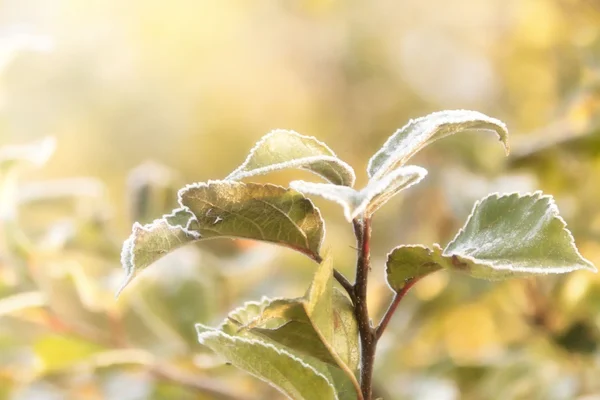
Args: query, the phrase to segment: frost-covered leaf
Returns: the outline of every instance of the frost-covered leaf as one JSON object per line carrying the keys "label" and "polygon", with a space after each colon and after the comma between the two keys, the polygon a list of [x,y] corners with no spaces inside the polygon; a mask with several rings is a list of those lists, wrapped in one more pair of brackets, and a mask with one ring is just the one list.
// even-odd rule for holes
{"label": "frost-covered leaf", "polygon": [[206,346],[227,359],[235,366],[250,373],[273,386],[292,399],[305,400],[323,400],[338,399],[332,384],[331,379],[300,358],[285,350],[265,341],[230,335],[219,330],[213,329],[197,324],[196,327],[200,343]]}
{"label": "frost-covered leaf", "polygon": [[[254,310],[255,316],[250,318],[247,311],[244,316],[236,315],[231,316],[238,324],[235,329],[242,325],[242,330],[248,330],[252,333],[259,333],[299,351],[317,358],[324,362],[336,365],[344,364],[354,371],[358,368],[358,327],[350,300],[333,287],[333,269],[329,258],[319,266],[311,285],[304,297],[295,299],[289,299],[263,300],[259,308]],[[291,337],[304,338],[295,342]]]}
{"label": "frost-covered leaf", "polygon": [[228,181],[213,181],[187,186],[179,192],[179,199],[182,207],[148,225],[134,224],[132,234],[124,243],[121,256],[122,265],[127,275],[124,283],[119,292],[133,279],[134,275],[173,250],[196,240],[223,237],[232,237],[253,239],[276,243],[292,248],[320,262],[319,252],[324,233],[323,222],[319,212],[310,201],[298,192],[273,185],[250,184]]}
{"label": "frost-covered leaf", "polygon": [[293,131],[281,130],[275,130],[261,138],[250,152],[244,163],[229,175],[226,179],[231,180],[237,180],[278,170],[292,168],[297,168],[307,170],[321,176],[330,182],[337,185],[352,186],[355,180],[354,170],[347,164],[338,158],[328,146],[313,137],[301,135]]}
{"label": "frost-covered leaf", "polygon": [[565,221],[561,218],[552,197],[538,192],[522,195],[515,193],[503,195],[493,194],[476,203],[465,225],[443,251],[437,244],[431,249],[420,245],[400,246],[394,249],[388,256],[387,268],[388,282],[394,291],[400,291],[410,279],[421,277],[443,268],[461,271],[477,278],[492,280],[547,274],[565,273],[583,269],[596,272],[595,266],[589,261],[582,257],[576,247],[571,233],[567,230]]}
{"label": "frost-covered leaf", "polygon": [[184,209],[176,209],[173,213],[146,225],[135,223],[132,229],[132,233],[128,239],[124,242],[121,255],[121,263],[126,273],[126,277],[122,285],[117,294],[121,292],[130,281],[134,278],[135,274],[147,267],[168,253],[180,247],[196,240],[201,239],[199,233],[184,228],[185,226],[192,225],[193,215],[188,211]]}
{"label": "frost-covered leaf", "polygon": [[504,195],[493,194],[476,203],[466,224],[442,252],[437,244],[431,249],[420,246],[400,246],[392,251],[388,259],[388,281],[393,290],[400,290],[409,279],[425,275],[443,268],[458,270],[476,278],[492,280],[547,274],[565,273],[583,269],[597,271],[593,264],[581,256],[576,247],[572,235],[566,228],[566,224],[559,214],[553,198],[538,192],[522,195],[516,193]]}
{"label": "frost-covered leaf", "polygon": [[316,183],[301,181],[294,181],[290,183],[291,187],[300,192],[307,194],[317,195],[329,200],[336,202],[343,207],[345,218],[350,221],[365,212],[371,215],[390,199],[401,191],[419,182],[427,175],[427,171],[423,168],[416,166],[405,166],[397,169],[380,179],[371,179],[367,186],[361,190],[356,190],[352,188],[330,184],[322,183]]}
{"label": "frost-covered leaf", "polygon": [[444,248],[443,256],[450,259],[453,267],[463,271],[474,277],[488,279],[501,279],[506,277],[556,273],[565,273],[581,269],[597,271],[593,264],[581,256],[575,245],[572,235],[566,228],[566,223],[559,215],[558,209],[552,197],[538,192],[522,195],[515,193],[504,195],[493,194],[476,203],[470,216],[465,225],[451,242]]}
{"label": "frost-covered leaf", "polygon": [[346,296],[335,289],[332,298],[332,314],[328,315],[333,325],[332,337],[329,344],[325,344],[320,336],[316,331],[305,309],[303,299],[297,299],[297,301],[284,303],[276,300],[266,306],[262,314],[243,328],[253,333],[263,335],[274,341],[293,349],[301,353],[312,356],[331,365],[338,366],[338,362],[332,355],[332,350],[336,352],[341,360],[353,371],[357,371],[359,358],[358,333],[358,326],[353,311],[352,304]]}
{"label": "frost-covered leaf", "polygon": [[[296,309],[276,309],[282,306],[281,304],[272,304],[267,308],[267,312],[254,321],[242,329],[248,329],[253,334],[257,334],[262,335],[280,344],[295,350],[300,354],[309,355],[325,363],[336,365],[335,359],[333,358],[329,349],[323,342],[318,334],[315,330],[301,303],[295,303]],[[268,315],[270,311],[275,311],[282,314],[274,315]]]}
{"label": "frost-covered leaf", "polygon": [[203,238],[226,237],[240,237],[276,243],[292,248],[303,253],[320,262],[319,252],[324,233],[323,222],[319,212],[309,200],[299,193],[276,185],[245,183],[229,181],[209,181],[211,182],[189,185],[179,192],[180,203],[195,215],[194,226],[188,225],[188,229],[199,233]]}
{"label": "frost-covered leaf", "polygon": [[421,149],[439,139],[463,131],[489,131],[496,132],[503,143],[507,154],[509,150],[508,141],[508,132],[505,124],[498,120],[487,116],[479,112],[463,110],[448,110],[430,114],[424,117],[409,121],[405,126],[394,133],[377,153],[369,161],[367,172],[372,179],[379,179],[405,163]]}
{"label": "frost-covered leaf", "polygon": [[394,248],[389,254],[386,265],[387,279],[389,285],[394,291],[399,292],[411,279],[418,279],[441,269],[446,263],[441,254],[442,250],[437,244],[432,249],[419,245],[405,245]]}
{"label": "frost-covered leaf", "polygon": [[264,299],[260,302],[250,302],[230,313],[228,317],[217,330],[222,334],[247,340],[253,340],[268,344],[301,359],[325,376],[330,383],[335,387],[340,399],[356,399],[359,385],[355,375],[358,369],[359,359],[358,327],[349,298],[333,288],[332,267],[329,262],[323,262],[316,274],[313,283],[304,297],[293,299]]}

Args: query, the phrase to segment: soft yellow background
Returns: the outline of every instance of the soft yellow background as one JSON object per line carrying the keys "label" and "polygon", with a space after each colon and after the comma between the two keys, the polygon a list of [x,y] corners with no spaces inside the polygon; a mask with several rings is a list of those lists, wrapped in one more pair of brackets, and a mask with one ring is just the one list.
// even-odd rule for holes
{"label": "soft yellow background", "polygon": [[[384,281],[385,254],[400,243],[446,243],[462,224],[473,202],[491,191],[543,190],[554,195],[585,256],[600,265],[600,215],[598,179],[600,168],[600,2],[593,0],[378,0],[236,1],[174,0],[16,0],[0,2],[0,145],[25,143],[51,135],[57,139],[57,151],[44,167],[21,173],[22,194],[38,182],[59,187],[77,198],[65,207],[23,205],[19,224],[34,244],[34,255],[24,258],[7,244],[0,255],[0,303],[20,293],[39,293],[42,305],[0,315],[0,399],[33,399],[38,390],[50,399],[212,398],[205,385],[234,390],[242,398],[278,398],[274,390],[228,367],[194,342],[192,322],[218,323],[227,310],[262,295],[301,296],[314,269],[309,260],[273,246],[223,242],[184,252],[147,272],[116,303],[111,293],[121,277],[117,250],[133,222],[131,171],[149,159],[168,169],[138,169],[138,181],[150,182],[155,216],[175,205],[174,191],[184,183],[222,178],[240,164],[256,140],[273,128],[291,129],[323,140],[357,171],[359,187],[366,182],[365,163],[390,135],[409,119],[442,109],[472,108],[503,120],[510,127],[513,156],[506,160],[493,136],[464,134],[435,144],[413,160],[431,171],[425,182],[390,203],[375,217],[371,307],[377,317],[390,297]],[[401,306],[378,352],[377,391],[386,399],[595,399],[599,394],[600,280],[588,272],[556,278],[490,283],[440,273],[423,280]],[[337,206],[316,199],[327,220],[326,246],[340,269],[351,275],[354,261],[352,234]],[[312,175],[287,171],[256,180],[286,184],[290,179]],[[72,242],[56,245],[47,237],[64,235],[64,224],[75,227]],[[114,358],[99,367],[95,355],[122,348]],[[154,364],[177,369],[175,376],[155,370]],[[177,288],[190,280],[194,282],[184,297]],[[571,346],[559,340],[573,330]],[[174,286],[162,281],[176,275]]]}

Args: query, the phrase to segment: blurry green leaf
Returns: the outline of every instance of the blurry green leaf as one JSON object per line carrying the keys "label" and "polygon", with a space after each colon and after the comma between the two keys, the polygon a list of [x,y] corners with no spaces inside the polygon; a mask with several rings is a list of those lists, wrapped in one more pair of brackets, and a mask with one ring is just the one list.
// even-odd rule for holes
{"label": "blurry green leaf", "polygon": [[15,294],[11,296],[0,298],[0,317],[29,308],[40,307],[46,305],[46,299],[44,294],[38,291],[33,291],[29,292],[24,292]]}
{"label": "blurry green leaf", "polygon": [[444,250],[443,256],[449,260],[453,268],[463,271],[474,277],[488,279],[500,279],[512,276],[523,276],[554,273],[565,273],[580,269],[597,271],[592,263],[581,256],[576,247],[572,235],[566,228],[566,223],[560,216],[553,198],[538,191],[532,194],[520,195],[516,193],[504,195],[493,194],[476,203],[466,224]]}
{"label": "blurry green leaf", "polygon": [[265,241],[280,244],[301,252],[318,261],[321,259],[319,253],[324,234],[323,221],[318,210],[313,206],[312,202],[299,193],[279,186],[268,184],[249,184],[227,181],[209,181],[211,182],[189,185],[180,191],[180,203],[195,215],[195,219],[188,222],[187,229],[200,234],[202,238],[227,237],[238,237]]}
{"label": "blurry green leaf", "polygon": [[226,179],[237,180],[247,177],[263,174],[282,169],[295,168],[307,170],[321,176],[335,185],[353,186],[355,179],[354,171],[350,166],[338,158],[328,146],[313,137],[301,135],[293,131],[275,130],[258,141],[243,164],[230,174]]}
{"label": "blurry green leaf", "polygon": [[299,181],[294,181],[290,183],[291,187],[300,192],[307,194],[317,195],[342,205],[346,219],[350,221],[365,212],[371,215],[379,208],[395,195],[401,191],[421,181],[427,174],[426,170],[417,166],[405,166],[397,169],[380,179],[372,179],[365,188],[359,191],[348,187],[330,184]]}
{"label": "blurry green leaf", "polygon": [[16,222],[17,218],[17,208],[18,198],[17,191],[18,171],[20,167],[32,164],[36,166],[40,166],[46,163],[55,150],[55,139],[52,137],[48,137],[41,140],[27,144],[19,145],[11,145],[0,147],[0,220],[3,225],[0,231],[0,243],[4,242],[10,250],[16,254],[27,257],[31,250],[31,245]]}
{"label": "blurry green leaf", "polygon": [[267,382],[291,398],[301,400],[317,400],[338,399],[330,379],[304,361],[285,350],[267,342],[256,339],[232,336],[221,331],[198,324],[196,326],[200,343],[205,345],[217,353],[225,357],[235,366]]}
{"label": "blurry green leaf", "polygon": [[102,291],[97,281],[94,281],[90,272],[95,267],[90,260],[88,264],[81,265],[69,259],[61,258],[57,263],[47,262],[42,265],[46,273],[37,275],[37,284],[45,298],[52,318],[45,322],[51,326],[58,321],[60,329],[75,329],[84,333],[89,337],[100,343],[105,343],[111,340],[112,332],[110,328],[112,323],[109,312],[113,305],[112,298],[110,302],[103,301],[110,296],[110,291],[105,291],[106,297],[102,296]]}
{"label": "blurry green leaf", "polygon": [[405,163],[420,150],[439,139],[463,131],[489,131],[496,132],[503,143],[507,154],[509,150],[508,141],[508,132],[505,124],[498,120],[487,116],[479,112],[463,110],[448,110],[430,114],[424,117],[409,121],[405,126],[394,133],[377,153],[369,160],[368,173],[372,179],[379,179]]}
{"label": "blurry green leaf", "polygon": [[129,174],[127,179],[129,211],[132,220],[142,223],[150,223],[156,216],[168,213],[173,207],[177,199],[176,195],[177,191],[180,186],[178,176],[176,172],[165,166],[154,162],[145,162],[132,170]]}
{"label": "blurry green leaf", "polygon": [[216,276],[220,266],[206,257],[194,247],[187,247],[171,254],[154,264],[152,268],[137,279],[135,289],[122,294],[118,303],[122,308],[123,321],[128,341],[133,345],[150,349],[162,355],[169,354],[185,354],[197,346],[197,336],[193,327],[196,322],[203,323],[212,319],[215,312],[219,310],[220,300],[219,294],[223,288]]}
{"label": "blurry green leaf", "polygon": [[33,348],[36,355],[40,360],[42,366],[45,371],[54,371],[71,367],[103,349],[97,344],[69,336],[49,335],[41,338],[33,344]]}
{"label": "blurry green leaf", "polygon": [[442,248],[435,244],[432,249],[419,245],[406,245],[394,248],[388,255],[387,264],[387,279],[388,283],[393,290],[398,292],[411,280],[423,277],[440,269],[446,263],[441,254]]}
{"label": "blurry green leaf", "polygon": [[570,353],[593,354],[598,348],[600,340],[600,333],[592,321],[578,321],[571,325],[563,332],[553,337],[554,342]]}

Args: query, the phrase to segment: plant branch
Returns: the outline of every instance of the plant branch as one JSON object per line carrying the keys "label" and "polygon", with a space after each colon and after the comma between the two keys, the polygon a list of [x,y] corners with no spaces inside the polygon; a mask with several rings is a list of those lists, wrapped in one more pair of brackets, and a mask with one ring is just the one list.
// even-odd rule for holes
{"label": "plant branch", "polygon": [[354,286],[354,292],[356,299],[354,309],[358,324],[361,344],[361,387],[364,400],[372,400],[372,379],[376,346],[376,340],[375,331],[372,327],[367,305],[367,291],[368,275],[370,268],[370,246],[371,224],[370,218],[366,217],[361,221],[357,219],[353,220],[354,229],[359,249],[357,258],[356,279]]}
{"label": "plant branch", "polygon": [[338,271],[339,270],[334,269],[333,272],[334,277],[338,282],[345,290],[347,292],[351,299],[353,304],[357,303],[356,302],[356,297],[354,291],[354,287],[343,274]]}
{"label": "plant branch", "polygon": [[388,325],[390,321],[400,302],[412,287],[419,279],[413,278],[408,281],[400,291],[395,294],[393,299],[385,313],[376,330],[376,334],[375,336],[377,341],[381,337]]}

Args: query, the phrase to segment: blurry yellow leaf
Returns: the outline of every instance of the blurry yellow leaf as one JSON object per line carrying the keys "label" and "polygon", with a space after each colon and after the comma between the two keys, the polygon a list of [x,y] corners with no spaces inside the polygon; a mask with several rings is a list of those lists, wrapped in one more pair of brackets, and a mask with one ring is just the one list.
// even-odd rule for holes
{"label": "blurry yellow leaf", "polygon": [[42,371],[47,372],[54,371],[75,366],[79,362],[83,361],[93,354],[102,350],[102,347],[94,343],[70,336],[48,335],[36,341],[33,345],[34,352],[40,362],[40,367]]}

